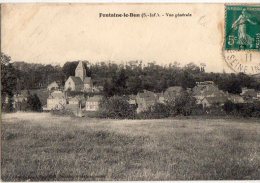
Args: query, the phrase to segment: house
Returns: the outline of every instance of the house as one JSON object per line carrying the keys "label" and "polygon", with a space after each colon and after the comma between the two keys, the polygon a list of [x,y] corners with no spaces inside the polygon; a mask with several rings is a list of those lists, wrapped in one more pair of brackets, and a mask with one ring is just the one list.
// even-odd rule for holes
{"label": "house", "polygon": [[54,92],[50,93],[49,97],[47,99],[47,110],[60,110],[65,108],[67,102],[66,99],[65,94],[61,91],[52,91]]}
{"label": "house", "polygon": [[250,89],[246,87],[244,87],[243,89],[242,87],[242,92],[239,94],[246,100],[250,100],[257,99],[257,93],[255,89]]}
{"label": "house", "polygon": [[[178,96],[179,97],[184,90],[181,86],[173,86],[168,88],[167,88],[165,92],[164,93],[164,100],[169,101],[175,100]],[[161,99],[162,101],[162,98]]]}
{"label": "house", "polygon": [[67,91],[76,91],[89,92],[93,92],[93,83],[91,77],[87,77],[86,75],[86,71],[85,66],[84,66],[82,61],[80,61],[75,71],[75,76],[70,76],[65,83],[64,90]]}
{"label": "house", "polygon": [[65,85],[64,90],[67,91],[83,91],[83,87],[84,88],[82,80],[78,77],[72,76],[70,76],[65,83]]}
{"label": "house", "polygon": [[214,106],[218,107],[219,106],[223,106],[224,104],[228,99],[227,97],[223,96],[221,97],[204,97],[201,101],[201,105],[202,103],[203,108],[206,108]]}
{"label": "house", "polygon": [[48,91],[55,90],[59,89],[59,84],[55,81],[54,81],[48,85],[47,88]]}
{"label": "house", "polygon": [[197,84],[193,89],[192,95],[193,95],[196,100],[197,105],[198,104],[202,104],[202,100],[206,97],[208,98],[210,97],[215,98],[222,97],[226,97],[226,94],[221,90],[219,90],[218,86],[213,83],[215,82],[211,81],[207,81],[203,82],[197,82]]}
{"label": "house", "polygon": [[143,112],[148,110],[148,109],[156,104],[157,100],[157,95],[153,92],[146,90],[142,91],[144,92],[139,92],[136,97],[136,102],[138,106],[137,109],[137,113]]}
{"label": "house", "polygon": [[102,96],[100,95],[94,95],[96,96],[90,97],[86,100],[85,109],[87,111],[98,111],[100,102],[102,100]]}

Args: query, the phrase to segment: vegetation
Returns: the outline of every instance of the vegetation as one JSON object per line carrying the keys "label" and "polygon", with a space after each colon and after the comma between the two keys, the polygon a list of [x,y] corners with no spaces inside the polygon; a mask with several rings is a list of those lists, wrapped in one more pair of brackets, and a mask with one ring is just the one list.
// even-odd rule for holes
{"label": "vegetation", "polygon": [[[1,108],[5,111],[9,112],[13,111],[13,97],[16,85],[16,75],[15,70],[11,63],[10,64],[11,59],[10,57],[2,53],[1,54]],[[7,104],[6,102],[7,100]]]}
{"label": "vegetation", "polygon": [[[157,65],[156,63],[149,63],[145,65],[140,61],[130,61],[125,64],[117,64],[109,62],[91,63],[84,61],[85,66],[87,69],[87,75],[92,77],[94,84],[104,86],[105,95],[107,96],[131,94],[135,94],[144,89],[151,91],[160,92],[171,86],[182,86],[184,89],[189,88],[193,88],[195,85],[195,81],[203,81],[210,80],[215,82],[221,90],[236,94],[241,92],[242,87],[254,88],[255,89],[260,90],[260,82],[253,78],[242,73],[237,74],[217,73],[206,73],[203,68],[201,68],[191,63],[181,67],[178,63],[170,64],[166,66]],[[31,64],[23,62],[14,62],[13,66],[17,71],[17,75],[20,83],[18,88],[25,89],[46,88],[48,84],[54,81],[58,81],[63,85],[68,77],[75,74],[75,69],[79,61],[72,61],[70,62],[66,62],[62,67],[49,65],[35,64]]]}
{"label": "vegetation", "polygon": [[134,118],[136,113],[136,106],[130,105],[128,102],[126,97],[114,96],[113,97],[107,98],[103,98],[103,99],[100,104],[99,113],[99,117],[104,118],[114,118],[118,119],[127,118]]}
{"label": "vegetation", "polygon": [[2,141],[1,156],[1,180],[6,181],[66,181],[109,180],[219,180],[232,180],[242,179],[247,180],[255,180],[260,179],[260,164],[259,153],[260,149],[259,120],[250,119],[246,121],[239,119],[214,119],[191,119],[179,120],[175,119],[145,120],[115,120],[101,119],[103,120],[54,116],[47,113],[18,113],[14,114],[4,114],[2,120],[2,130],[1,137]]}
{"label": "vegetation", "polygon": [[197,111],[198,109],[202,110],[202,106],[196,105],[196,100],[187,92],[183,92],[182,94],[175,99],[173,99],[164,103],[157,103],[153,106],[148,109],[147,111],[143,112],[136,117],[138,118],[145,119],[149,118],[153,119],[154,118],[158,119],[161,118],[174,117],[180,115],[184,116],[188,116],[192,114],[194,115]]}
{"label": "vegetation", "polygon": [[256,117],[260,118],[260,102],[247,103],[235,104],[230,101],[229,101],[225,103],[223,107],[227,114],[236,116],[249,117]]}

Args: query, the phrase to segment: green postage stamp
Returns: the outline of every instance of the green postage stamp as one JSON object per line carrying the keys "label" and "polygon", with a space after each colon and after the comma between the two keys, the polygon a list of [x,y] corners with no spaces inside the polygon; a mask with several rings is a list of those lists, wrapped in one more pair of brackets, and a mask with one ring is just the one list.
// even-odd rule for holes
{"label": "green postage stamp", "polygon": [[248,5],[226,5],[226,16],[225,23],[226,21],[225,32],[225,50],[249,50],[254,51],[252,50],[259,51],[260,49],[260,6]]}

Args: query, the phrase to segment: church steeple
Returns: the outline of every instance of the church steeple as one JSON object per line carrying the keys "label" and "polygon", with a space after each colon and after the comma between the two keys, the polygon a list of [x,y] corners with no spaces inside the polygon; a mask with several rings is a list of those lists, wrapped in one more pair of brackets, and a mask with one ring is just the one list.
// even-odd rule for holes
{"label": "church steeple", "polygon": [[75,71],[75,75],[76,77],[80,77],[83,82],[86,76],[86,70],[84,65],[82,61],[80,61]]}

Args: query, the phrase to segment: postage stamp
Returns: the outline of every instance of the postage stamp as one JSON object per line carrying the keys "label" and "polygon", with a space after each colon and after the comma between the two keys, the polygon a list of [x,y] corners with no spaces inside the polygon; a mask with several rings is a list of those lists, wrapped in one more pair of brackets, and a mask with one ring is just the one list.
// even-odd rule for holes
{"label": "postage stamp", "polygon": [[226,6],[226,25],[225,29],[226,34],[225,49],[228,50],[260,50],[260,6],[244,6],[240,5],[242,6]]}
{"label": "postage stamp", "polygon": [[260,5],[225,5],[225,39],[223,45],[223,55],[226,62],[231,69],[236,72],[241,72],[252,75],[260,73]]}

